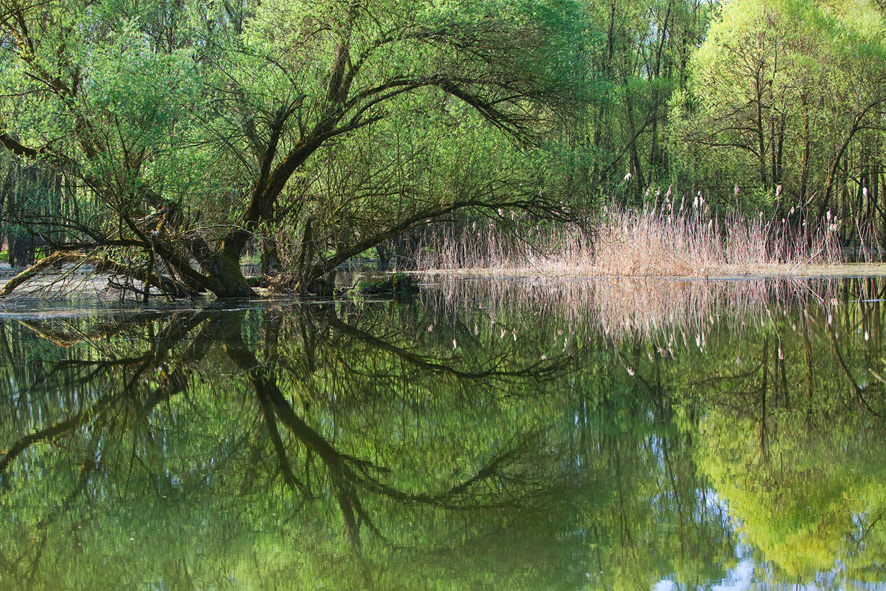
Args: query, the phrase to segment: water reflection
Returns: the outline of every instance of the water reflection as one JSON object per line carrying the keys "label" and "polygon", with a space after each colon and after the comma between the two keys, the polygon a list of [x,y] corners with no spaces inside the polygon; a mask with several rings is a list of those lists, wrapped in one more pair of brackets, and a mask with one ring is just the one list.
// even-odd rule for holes
{"label": "water reflection", "polygon": [[[713,283],[715,292],[678,302],[672,285],[673,314],[659,301],[649,323],[600,286],[582,296],[489,283],[449,286],[409,303],[272,304],[247,310],[122,311],[115,314],[5,320],[0,326],[0,506],[0,583],[9,588],[427,589],[631,589],[816,585],[836,589],[883,581],[886,546],[881,518],[886,510],[886,447],[884,374],[882,284],[868,280],[835,284]],[[615,323],[599,322],[609,310],[623,315]]]}

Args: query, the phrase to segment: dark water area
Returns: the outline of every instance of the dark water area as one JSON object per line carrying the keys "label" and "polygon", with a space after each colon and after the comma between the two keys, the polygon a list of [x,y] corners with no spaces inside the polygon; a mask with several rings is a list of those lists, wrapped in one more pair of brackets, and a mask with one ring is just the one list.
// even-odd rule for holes
{"label": "dark water area", "polygon": [[15,303],[0,311],[0,589],[417,589],[600,590],[886,589],[886,282],[880,279],[826,281],[447,282],[404,302],[352,300],[154,308]]}

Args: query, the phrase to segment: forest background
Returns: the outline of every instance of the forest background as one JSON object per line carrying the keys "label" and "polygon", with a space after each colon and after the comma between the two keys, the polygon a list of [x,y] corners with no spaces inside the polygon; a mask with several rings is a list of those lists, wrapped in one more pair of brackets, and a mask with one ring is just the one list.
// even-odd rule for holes
{"label": "forest background", "polygon": [[[435,227],[476,229],[478,224],[503,233],[567,223],[592,231],[615,208],[683,210],[705,204],[713,219],[737,214],[780,221],[801,236],[812,227],[827,227],[845,243],[881,244],[886,232],[883,156],[886,87],[886,3],[872,0],[759,1],[399,0],[343,1],[280,0],[192,2],[188,0],[0,0],[0,181],[0,233],[10,264],[80,262],[126,278],[134,291],[145,284],[172,297],[208,292],[220,297],[249,296],[258,284],[305,292],[323,290],[338,265],[370,251],[385,265],[389,259],[412,260]],[[250,257],[260,263],[258,277],[246,277],[241,264]]]}

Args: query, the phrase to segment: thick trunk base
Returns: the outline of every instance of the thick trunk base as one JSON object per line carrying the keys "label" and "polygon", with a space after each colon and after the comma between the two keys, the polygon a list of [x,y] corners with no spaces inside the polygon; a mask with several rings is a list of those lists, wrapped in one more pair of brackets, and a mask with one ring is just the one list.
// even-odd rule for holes
{"label": "thick trunk base", "polygon": [[206,265],[209,276],[209,290],[218,298],[253,298],[257,296],[242,272],[238,258],[226,256],[224,252],[220,252]]}

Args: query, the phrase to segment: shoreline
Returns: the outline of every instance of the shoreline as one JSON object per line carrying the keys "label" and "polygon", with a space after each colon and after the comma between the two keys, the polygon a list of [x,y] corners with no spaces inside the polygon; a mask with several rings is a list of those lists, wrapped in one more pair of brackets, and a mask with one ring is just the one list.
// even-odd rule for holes
{"label": "shoreline", "polygon": [[800,267],[788,265],[777,265],[765,266],[748,271],[727,271],[705,275],[673,275],[600,273],[592,274],[566,269],[550,271],[537,269],[530,266],[507,268],[432,269],[413,273],[430,276],[439,275],[458,277],[517,279],[515,278],[537,279],[602,280],[625,279],[648,279],[682,281],[727,281],[777,278],[792,279],[821,279],[886,277],[886,263],[843,263],[831,265],[807,265]]}
{"label": "shoreline", "polygon": [[[709,281],[733,281],[771,279],[791,279],[796,280],[886,277],[886,263],[844,263],[832,265],[808,265],[800,267],[785,265],[766,266],[749,271],[727,271],[705,275],[658,275],[590,274],[567,269],[543,270],[531,267],[443,269],[432,269],[407,273],[431,278],[437,277],[514,280],[518,279],[537,280],[564,280],[573,281],[622,280]],[[110,285],[109,275],[72,274],[63,272],[34,278],[0,301],[36,299],[49,300],[84,299],[104,301],[121,299],[119,290]],[[12,270],[0,272],[0,289],[20,271]],[[135,302],[135,298],[131,293],[122,298],[129,302]],[[163,299],[162,294],[157,293],[151,300]],[[366,273],[390,273],[384,271],[368,270]],[[262,299],[274,296],[269,293],[262,293]]]}

